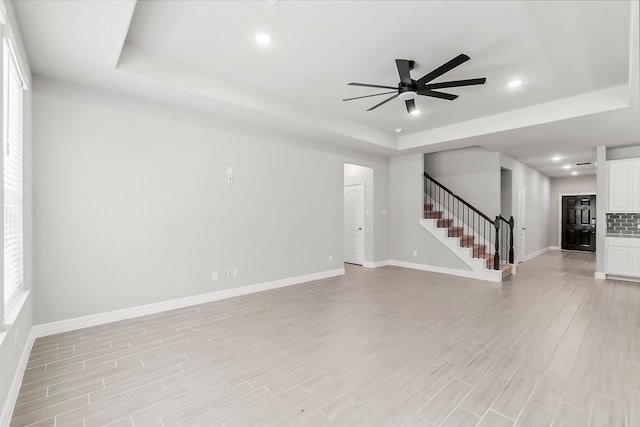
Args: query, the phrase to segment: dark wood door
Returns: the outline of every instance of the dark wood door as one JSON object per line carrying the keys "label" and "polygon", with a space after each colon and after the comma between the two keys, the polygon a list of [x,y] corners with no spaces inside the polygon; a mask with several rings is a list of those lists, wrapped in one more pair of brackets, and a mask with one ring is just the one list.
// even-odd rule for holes
{"label": "dark wood door", "polygon": [[596,195],[589,196],[562,196],[562,249],[589,251],[595,252],[596,246]]}

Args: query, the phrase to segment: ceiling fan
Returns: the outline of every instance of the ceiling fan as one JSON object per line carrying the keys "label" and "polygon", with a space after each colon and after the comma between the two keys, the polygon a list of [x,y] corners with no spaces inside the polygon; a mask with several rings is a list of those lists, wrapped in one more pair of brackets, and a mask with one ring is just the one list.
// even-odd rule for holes
{"label": "ceiling fan", "polygon": [[394,89],[391,91],[351,98],[344,99],[341,101],[347,101],[389,94],[393,95],[370,108],[367,111],[375,109],[396,98],[404,99],[408,113],[412,113],[417,111],[414,99],[416,95],[428,96],[452,101],[458,97],[457,95],[441,92],[433,89],[437,89],[484,84],[487,78],[480,78],[433,83],[428,83],[470,59],[466,54],[461,54],[417,80],[413,80],[410,75],[410,71],[414,68],[415,64],[414,60],[398,59],[395,60],[400,79],[397,87],[362,83],[350,83],[347,85],[378,88],[385,89]]}

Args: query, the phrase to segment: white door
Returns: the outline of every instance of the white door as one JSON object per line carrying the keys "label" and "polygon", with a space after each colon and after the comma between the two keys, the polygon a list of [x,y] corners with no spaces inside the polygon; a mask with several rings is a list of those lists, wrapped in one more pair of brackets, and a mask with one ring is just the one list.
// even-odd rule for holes
{"label": "white door", "polygon": [[344,262],[362,265],[364,260],[364,185],[361,184],[357,185],[344,186],[344,234],[345,242],[344,247],[345,249]]}
{"label": "white door", "polygon": [[525,187],[518,187],[517,211],[517,215],[515,219],[516,235],[517,242],[516,243],[516,262],[521,262],[524,260],[525,250],[525,236],[526,232],[525,221]]}

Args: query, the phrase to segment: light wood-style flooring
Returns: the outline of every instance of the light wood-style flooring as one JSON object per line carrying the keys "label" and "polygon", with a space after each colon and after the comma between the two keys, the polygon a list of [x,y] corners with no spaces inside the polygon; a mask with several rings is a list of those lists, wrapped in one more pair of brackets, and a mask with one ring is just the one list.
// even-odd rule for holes
{"label": "light wood-style flooring", "polygon": [[11,426],[267,426],[513,426],[640,426],[640,283],[594,280],[594,254],[552,251],[518,266],[518,274],[496,284],[394,267],[371,269],[348,266],[346,276],[229,299],[37,339],[32,350]]}

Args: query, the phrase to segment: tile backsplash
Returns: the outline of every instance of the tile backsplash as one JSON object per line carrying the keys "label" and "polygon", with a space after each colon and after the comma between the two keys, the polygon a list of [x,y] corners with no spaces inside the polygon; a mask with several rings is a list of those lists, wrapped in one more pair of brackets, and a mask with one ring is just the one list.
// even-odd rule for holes
{"label": "tile backsplash", "polygon": [[640,223],[640,213],[607,213],[607,236],[621,236],[640,237],[640,229],[637,228]]}

